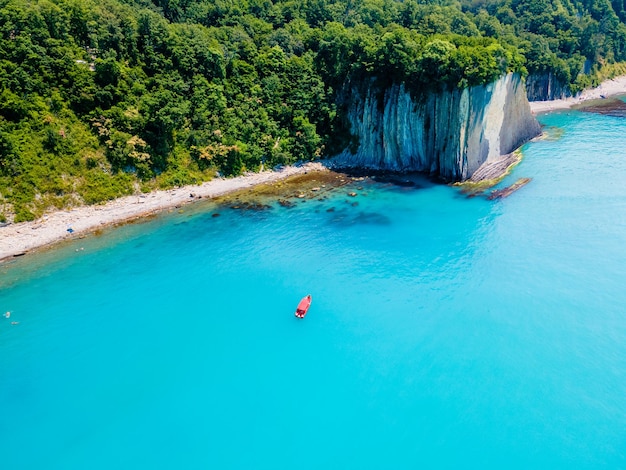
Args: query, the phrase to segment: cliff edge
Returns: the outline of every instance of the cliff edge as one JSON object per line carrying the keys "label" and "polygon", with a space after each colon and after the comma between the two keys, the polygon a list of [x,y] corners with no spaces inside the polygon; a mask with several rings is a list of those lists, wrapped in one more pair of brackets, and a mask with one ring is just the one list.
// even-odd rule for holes
{"label": "cliff edge", "polygon": [[384,90],[377,89],[373,83],[364,89],[350,88],[346,94],[347,116],[355,144],[341,152],[334,160],[338,166],[398,171],[420,171],[427,172],[448,181],[462,181],[468,179],[484,163],[498,160],[541,132],[539,124],[531,112],[522,79],[518,74],[509,74],[490,84],[424,95],[416,101],[402,84],[392,86]]}

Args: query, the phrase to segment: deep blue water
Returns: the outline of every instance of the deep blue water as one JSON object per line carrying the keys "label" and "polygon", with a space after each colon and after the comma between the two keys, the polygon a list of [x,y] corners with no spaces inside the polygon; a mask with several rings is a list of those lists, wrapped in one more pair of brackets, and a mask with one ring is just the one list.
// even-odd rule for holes
{"label": "deep blue water", "polygon": [[[501,185],[526,176],[533,181],[507,199],[466,198],[457,188],[427,184],[409,188],[368,181],[335,190],[328,200],[300,202],[294,209],[276,206],[265,212],[245,212],[205,205],[129,226],[0,266],[0,310],[13,312],[10,321],[0,317],[0,467],[8,469],[214,468],[251,469],[514,468],[626,468],[626,119],[567,111],[541,117],[550,138],[525,145],[523,161]],[[303,321],[292,315],[301,296],[312,293],[312,307]]]}

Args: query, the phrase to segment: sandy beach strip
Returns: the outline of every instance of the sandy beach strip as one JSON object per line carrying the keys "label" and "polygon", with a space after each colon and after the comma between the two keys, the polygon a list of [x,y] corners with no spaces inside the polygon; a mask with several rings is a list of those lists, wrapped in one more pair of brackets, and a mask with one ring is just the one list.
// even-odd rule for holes
{"label": "sandy beach strip", "polygon": [[574,106],[590,100],[600,99],[612,96],[626,95],[626,76],[621,76],[603,82],[598,87],[581,92],[578,96],[564,99],[549,101],[530,101],[531,111],[535,114],[546,113],[551,111],[569,109]]}
{"label": "sandy beach strip", "polygon": [[[107,226],[133,220],[202,199],[211,198],[262,184],[271,183],[288,177],[315,171],[327,171],[321,163],[307,163],[302,165],[285,167],[278,171],[265,171],[232,178],[218,178],[202,184],[123,197],[101,205],[84,206],[71,209],[52,212],[35,221],[7,225],[0,228],[0,262],[19,256],[32,250],[92,232]],[[73,232],[67,232],[71,228]]]}

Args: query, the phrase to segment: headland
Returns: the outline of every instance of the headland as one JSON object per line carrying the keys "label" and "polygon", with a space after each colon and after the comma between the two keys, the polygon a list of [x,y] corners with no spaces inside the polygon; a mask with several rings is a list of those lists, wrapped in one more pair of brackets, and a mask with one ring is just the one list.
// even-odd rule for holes
{"label": "headland", "polygon": [[[65,210],[53,211],[34,221],[10,224],[0,227],[0,262],[23,255],[33,250],[48,246],[62,241],[86,235],[112,225],[122,224],[204,199],[211,199],[265,185],[269,185],[289,178],[314,172],[330,172],[322,163],[306,163],[301,165],[288,166],[275,171],[265,171],[232,178],[217,178],[203,184],[128,196],[99,205],[83,206]],[[584,91],[575,97],[552,101],[530,102],[531,111],[536,114],[573,108],[586,102],[626,94],[626,76],[621,76],[604,82],[596,88]]]}

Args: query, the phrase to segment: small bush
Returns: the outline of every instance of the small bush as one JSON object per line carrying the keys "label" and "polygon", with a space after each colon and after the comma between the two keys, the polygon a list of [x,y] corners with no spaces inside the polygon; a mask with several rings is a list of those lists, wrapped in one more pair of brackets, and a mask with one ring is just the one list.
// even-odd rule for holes
{"label": "small bush", "polygon": [[86,204],[96,204],[117,198],[126,195],[132,194],[133,190],[133,177],[129,175],[122,173],[112,176],[100,170],[95,170],[88,172],[82,183],[78,185],[77,192]]}

